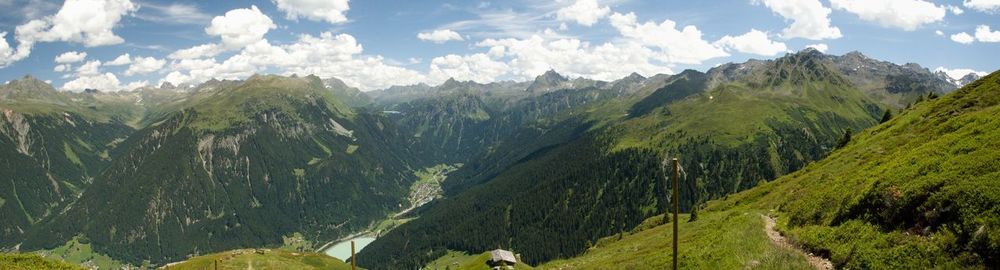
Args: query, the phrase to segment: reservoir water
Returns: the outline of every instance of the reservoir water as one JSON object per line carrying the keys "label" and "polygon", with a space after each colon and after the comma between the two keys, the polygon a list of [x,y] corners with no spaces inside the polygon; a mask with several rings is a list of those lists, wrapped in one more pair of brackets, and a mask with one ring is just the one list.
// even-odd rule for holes
{"label": "reservoir water", "polygon": [[345,261],[351,257],[351,240],[355,241],[356,252],[360,252],[363,248],[375,240],[375,237],[360,237],[351,239],[336,243],[331,247],[323,252],[332,257]]}

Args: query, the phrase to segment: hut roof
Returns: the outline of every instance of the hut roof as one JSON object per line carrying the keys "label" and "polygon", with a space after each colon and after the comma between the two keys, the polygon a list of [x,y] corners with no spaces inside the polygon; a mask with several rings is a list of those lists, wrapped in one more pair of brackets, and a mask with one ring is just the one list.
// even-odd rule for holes
{"label": "hut roof", "polygon": [[510,251],[500,249],[496,249],[496,250],[491,251],[491,261],[494,262],[498,262],[503,261],[505,262],[516,263],[517,261],[513,253]]}

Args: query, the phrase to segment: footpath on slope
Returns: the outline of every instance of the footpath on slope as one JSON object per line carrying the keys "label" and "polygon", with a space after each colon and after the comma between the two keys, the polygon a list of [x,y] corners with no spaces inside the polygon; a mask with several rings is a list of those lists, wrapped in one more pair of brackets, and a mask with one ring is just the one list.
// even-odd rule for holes
{"label": "footpath on slope", "polygon": [[806,256],[809,263],[817,269],[834,269],[832,262],[827,259],[805,251],[795,245],[789,240],[777,231],[775,229],[776,220],[772,217],[761,214],[761,216],[765,222],[765,231],[771,241],[775,244],[782,247],[794,250]]}

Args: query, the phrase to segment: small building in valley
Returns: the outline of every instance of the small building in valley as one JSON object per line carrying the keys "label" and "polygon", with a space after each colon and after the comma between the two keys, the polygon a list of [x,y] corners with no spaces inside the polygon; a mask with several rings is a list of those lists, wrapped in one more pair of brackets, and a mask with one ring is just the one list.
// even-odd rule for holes
{"label": "small building in valley", "polygon": [[503,269],[514,269],[514,266],[517,262],[515,255],[510,251],[499,249],[497,249],[490,252],[491,256],[489,261],[486,262],[491,268],[496,270]]}

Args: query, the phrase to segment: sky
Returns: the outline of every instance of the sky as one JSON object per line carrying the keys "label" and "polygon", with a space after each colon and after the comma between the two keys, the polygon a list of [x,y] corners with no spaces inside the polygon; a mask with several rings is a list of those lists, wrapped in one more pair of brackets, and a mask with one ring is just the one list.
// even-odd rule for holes
{"label": "sky", "polygon": [[110,92],[163,84],[195,84],[211,79],[243,79],[256,73],[331,76],[363,90],[383,89],[393,85],[439,84],[450,78],[486,83],[505,80],[525,81],[552,69],[570,77],[583,77],[610,81],[635,72],[646,76],[678,73],[686,69],[705,70],[723,63],[775,58],[810,47],[835,55],[857,50],[870,57],[899,64],[914,63],[959,77],[973,71],[983,74],[1000,69],[1000,0],[716,0],[688,1],[642,0],[516,0],[494,1],[444,0],[286,0],[224,1],[82,0],[0,0],[0,82],[17,79],[30,74],[68,92],[92,88]]}

